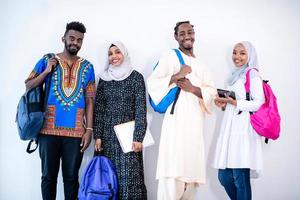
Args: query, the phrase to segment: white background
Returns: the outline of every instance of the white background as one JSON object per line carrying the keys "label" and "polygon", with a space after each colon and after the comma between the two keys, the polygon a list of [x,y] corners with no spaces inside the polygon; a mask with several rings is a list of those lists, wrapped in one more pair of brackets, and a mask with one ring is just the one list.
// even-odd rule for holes
{"label": "white background", "polygon": [[[280,139],[264,146],[265,173],[263,177],[252,181],[253,199],[258,200],[295,200],[300,199],[299,181],[300,153],[299,121],[300,105],[299,77],[300,31],[299,25],[300,17],[300,1],[294,0],[253,0],[249,1],[235,0],[220,1],[208,0],[164,0],[147,1],[129,0],[125,1],[117,0],[106,1],[102,0],[46,0],[34,1],[0,0],[0,56],[1,66],[0,112],[0,200],[41,200],[40,184],[41,174],[38,152],[30,155],[25,152],[27,143],[19,139],[15,123],[16,106],[20,97],[25,90],[24,81],[38,60],[43,54],[51,52],[61,52],[64,46],[60,39],[65,30],[66,23],[75,20],[83,22],[87,28],[83,45],[79,55],[91,61],[95,65],[96,73],[103,67],[106,44],[113,40],[122,40],[128,48],[135,68],[147,78],[162,52],[178,46],[173,37],[173,27],[177,21],[190,20],[195,26],[196,35],[195,50],[212,72],[217,87],[223,87],[225,80],[231,69],[231,53],[232,47],[237,41],[247,40],[251,41],[257,49],[262,75],[265,79],[270,79],[270,83],[278,98],[278,103],[282,118],[282,130]],[[215,110],[215,114],[208,117],[205,126],[205,140],[207,160],[207,184],[200,187],[196,199],[217,200],[228,199],[223,189],[217,179],[217,171],[211,168],[209,164],[213,155],[214,147],[222,114],[219,110]],[[156,199],[157,182],[155,178],[156,164],[162,116],[153,112],[148,104],[148,113],[150,124],[150,128],[156,140],[156,145],[147,149],[145,153],[145,174],[149,200]],[[92,157],[92,144],[84,156],[81,172]],[[63,199],[62,177],[58,181],[58,199]]]}

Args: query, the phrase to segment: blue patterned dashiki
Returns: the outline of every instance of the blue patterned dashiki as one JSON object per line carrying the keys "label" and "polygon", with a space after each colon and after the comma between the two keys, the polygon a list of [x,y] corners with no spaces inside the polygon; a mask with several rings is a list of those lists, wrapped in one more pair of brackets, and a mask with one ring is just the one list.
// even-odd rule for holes
{"label": "blue patterned dashiki", "polygon": [[[43,134],[72,137],[82,137],[85,131],[84,126],[85,104],[85,98],[90,97],[95,97],[95,77],[93,65],[88,61],[82,58],[80,58],[70,66],[63,59],[56,56],[58,63],[55,67],[52,72],[48,102],[45,122],[40,134]],[[49,56],[48,54],[38,61],[28,79],[29,80],[36,77],[46,69]],[[50,75],[46,76],[45,83],[47,89],[48,87]]]}

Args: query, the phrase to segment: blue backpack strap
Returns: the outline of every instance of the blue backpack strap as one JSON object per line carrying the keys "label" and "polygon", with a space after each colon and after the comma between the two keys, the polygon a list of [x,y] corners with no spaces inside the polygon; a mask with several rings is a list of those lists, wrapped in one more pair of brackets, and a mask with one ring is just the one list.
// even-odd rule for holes
{"label": "blue backpack strap", "polygon": [[[177,102],[181,89],[179,87],[178,90],[176,92],[174,102],[171,109],[170,114],[173,114],[174,112],[175,106]],[[179,50],[177,49],[173,49],[175,52],[181,65],[181,68],[184,64],[185,65],[184,59],[183,58]]]}
{"label": "blue backpack strap", "polygon": [[[175,52],[181,65],[185,65],[185,63],[180,51],[177,49],[173,49]],[[153,69],[154,70],[157,66],[159,63],[160,62],[157,62]]]}
{"label": "blue backpack strap", "polygon": [[184,59],[183,58],[179,50],[177,49],[173,49],[175,52],[178,58],[181,65],[185,65]]}

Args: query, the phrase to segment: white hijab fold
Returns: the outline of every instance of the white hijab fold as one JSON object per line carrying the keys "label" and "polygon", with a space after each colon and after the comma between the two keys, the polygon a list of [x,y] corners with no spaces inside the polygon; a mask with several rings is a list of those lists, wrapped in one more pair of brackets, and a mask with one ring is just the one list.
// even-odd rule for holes
{"label": "white hijab fold", "polygon": [[111,45],[115,45],[118,49],[119,48],[124,57],[124,59],[122,63],[118,66],[114,66],[110,64],[109,65],[108,57],[108,53],[107,56],[107,61],[104,72],[101,75],[100,73],[100,78],[106,81],[110,81],[113,80],[117,81],[121,81],[129,77],[133,70],[128,52],[126,48],[123,43],[119,42],[120,41],[116,41],[109,44],[107,52],[108,52]]}
{"label": "white hijab fold", "polygon": [[[250,69],[254,68],[259,69],[257,55],[256,51],[254,47],[251,43],[247,41],[243,41],[236,44],[242,44],[245,48],[247,52],[248,58],[247,63],[243,66],[239,68],[238,69],[235,65],[234,69],[235,68],[233,72],[231,77],[228,79],[228,83],[229,85],[233,85],[238,79],[244,76],[246,76],[246,72]],[[250,76],[251,74],[251,77],[259,75],[256,70],[252,70]]]}

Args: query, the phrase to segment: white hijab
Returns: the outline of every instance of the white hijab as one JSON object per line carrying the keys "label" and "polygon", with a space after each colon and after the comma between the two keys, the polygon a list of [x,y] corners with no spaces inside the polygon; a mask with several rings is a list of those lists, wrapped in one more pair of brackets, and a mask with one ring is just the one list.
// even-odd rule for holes
{"label": "white hijab", "polygon": [[100,78],[106,81],[110,81],[113,80],[117,81],[121,81],[129,77],[133,70],[132,66],[131,68],[131,63],[129,55],[127,50],[123,43],[119,42],[120,41],[116,41],[111,43],[110,44],[107,51],[107,53],[111,45],[115,45],[118,49],[119,48],[124,57],[124,59],[122,63],[118,66],[114,66],[110,64],[109,65],[108,57],[108,53],[107,56],[107,64],[106,64],[104,72],[100,75]]}
{"label": "white hijab", "polygon": [[[256,51],[254,47],[251,43],[247,41],[242,41],[244,42],[240,42],[237,44],[242,44],[245,48],[247,52],[248,58],[247,63],[243,66],[240,68],[234,67],[235,69],[232,74],[232,76],[228,79],[228,83],[229,85],[233,85],[238,79],[246,75],[247,70],[253,68],[259,69],[257,55]],[[256,70],[252,70],[251,73],[251,77],[256,76],[258,76],[258,74]]]}

